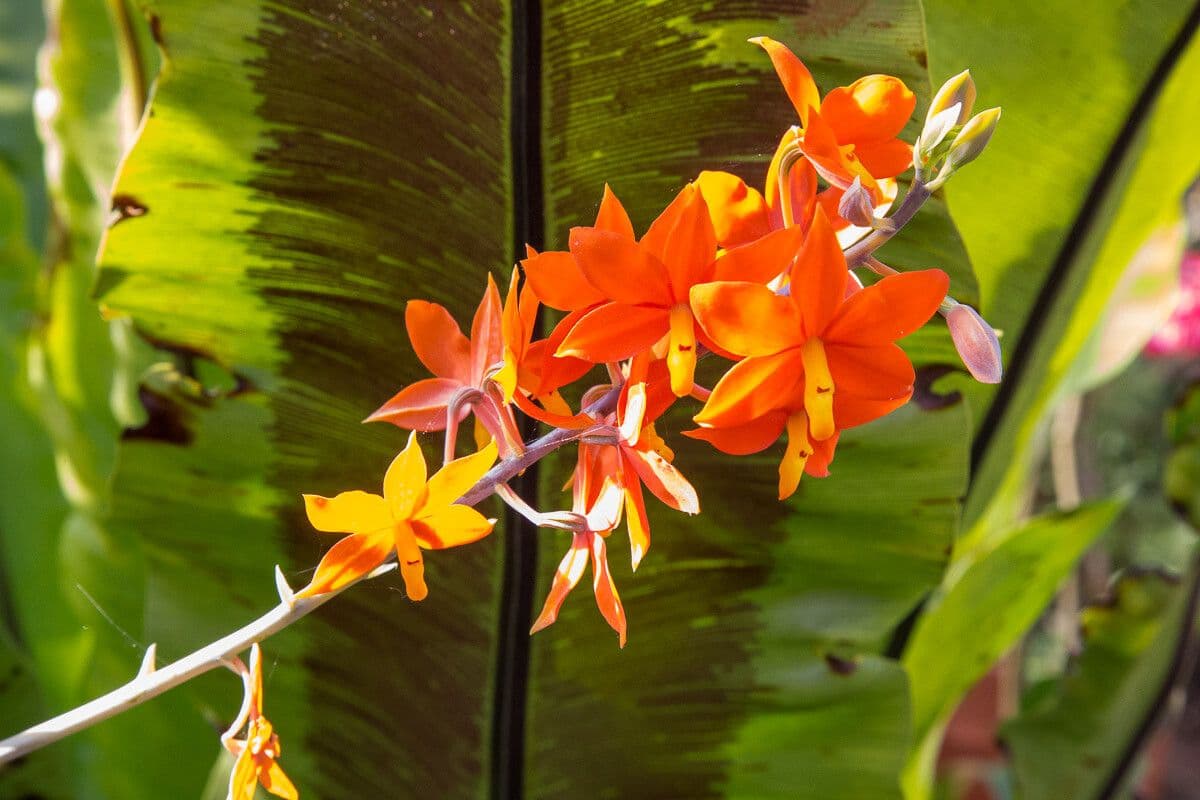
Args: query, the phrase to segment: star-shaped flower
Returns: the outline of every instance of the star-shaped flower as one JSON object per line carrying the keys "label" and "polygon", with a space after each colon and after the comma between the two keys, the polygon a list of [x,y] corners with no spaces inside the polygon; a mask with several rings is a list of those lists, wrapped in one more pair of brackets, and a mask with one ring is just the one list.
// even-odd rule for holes
{"label": "star-shaped flower", "polygon": [[894,341],[919,329],[937,310],[950,284],[945,272],[934,269],[892,275],[847,296],[849,274],[843,253],[823,212],[819,210],[804,246],[790,271],[790,293],[783,297],[758,284],[739,282],[714,283],[694,288],[690,297],[698,321],[709,337],[725,350],[745,357],[724,375],[695,419],[702,429],[687,433],[734,454],[763,450],[786,429],[791,447],[781,467],[780,498],[792,494],[810,459],[815,457],[814,469],[821,475],[832,456],[832,441],[838,431],[866,423],[897,408],[911,397],[914,372],[910,361]]}
{"label": "star-shaped flower", "polygon": [[340,493],[332,498],[304,494],[306,512],[312,526],[319,531],[351,534],[337,542],[322,559],[310,584],[296,594],[297,598],[332,592],[373,571],[395,551],[409,598],[417,602],[427,596],[422,549],[443,549],[472,543],[490,534],[495,522],[468,506],[456,504],[456,500],[477,483],[495,462],[498,450],[493,442],[474,454],[449,462],[427,480],[426,464],[413,432],[405,449],[393,460],[384,477],[382,496],[357,490]]}

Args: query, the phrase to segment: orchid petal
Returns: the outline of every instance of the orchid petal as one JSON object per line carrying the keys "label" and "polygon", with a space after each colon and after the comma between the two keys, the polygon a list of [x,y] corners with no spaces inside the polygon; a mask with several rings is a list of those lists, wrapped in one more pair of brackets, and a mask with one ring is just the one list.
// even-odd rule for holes
{"label": "orchid petal", "polygon": [[555,353],[559,357],[574,356],[596,363],[615,361],[627,358],[648,347],[667,334],[669,327],[669,312],[664,308],[607,303],[589,312],[573,327]]}
{"label": "orchid petal", "polygon": [[299,599],[335,591],[359,579],[383,563],[395,548],[395,541],[390,527],[380,531],[350,535],[340,540],[329,549],[319,563],[311,582],[294,595]]}
{"label": "orchid petal", "polygon": [[937,311],[949,288],[949,278],[942,270],[931,269],[890,275],[856,293],[846,301],[823,335],[828,341],[859,345],[877,345],[889,343],[912,333],[926,323]]}
{"label": "orchid petal", "polygon": [[471,344],[448,311],[442,305],[420,300],[412,300],[407,303],[405,311],[405,322],[411,344],[417,357],[435,376],[460,382],[469,381]]}
{"label": "orchid petal", "polygon": [[445,429],[446,424],[447,407],[456,393],[465,387],[459,381],[447,378],[431,378],[415,382],[404,388],[368,417],[365,422],[385,421],[405,429],[426,432]]}
{"label": "orchid petal", "polygon": [[407,445],[393,460],[386,471],[383,482],[383,496],[387,500],[393,516],[397,520],[408,519],[421,504],[426,494],[427,471],[425,461],[414,432],[410,435]]}
{"label": "orchid petal", "polygon": [[547,627],[555,622],[565,598],[580,580],[588,564],[591,539],[596,534],[589,532],[575,534],[570,548],[560,563],[554,575],[551,587],[542,610],[530,629],[531,635]]}
{"label": "orchid petal", "polygon": [[800,119],[802,127],[807,126],[810,109],[818,108],[820,101],[819,93],[811,74],[800,59],[784,45],[768,37],[762,36],[748,40],[760,46],[766,51],[785,90]]}
{"label": "orchid petal", "polygon": [[331,498],[308,494],[303,495],[306,513],[311,525],[318,531],[336,533],[372,532],[390,526],[393,519],[388,505],[382,496],[358,490],[341,493]]}
{"label": "orchid petal", "polygon": [[801,344],[801,318],[791,298],[777,295],[762,284],[738,281],[721,281],[693,287],[690,294],[691,309],[704,334],[723,350],[743,356],[765,356],[774,354]]}
{"label": "orchid petal", "polygon": [[716,385],[704,407],[695,417],[695,421],[706,427],[727,427],[748,422],[769,412],[800,402],[803,374],[801,352],[797,349],[791,349],[775,355],[748,358],[734,365]]}
{"label": "orchid petal", "polygon": [[480,540],[492,532],[495,522],[469,506],[455,504],[440,507],[412,521],[413,530],[417,540],[421,545],[429,549],[442,549],[469,544]]}
{"label": "orchid petal", "polygon": [[454,503],[483,477],[496,461],[497,455],[497,446],[495,442],[491,442],[475,453],[453,460],[446,464],[428,480],[426,497],[422,508],[436,510]]}
{"label": "orchid petal", "polygon": [[571,229],[569,237],[570,250],[585,278],[609,300],[633,305],[648,304],[667,306],[672,305],[672,296],[666,267],[635,241],[619,234],[595,228],[577,227]]}
{"label": "orchid petal", "polygon": [[806,337],[820,336],[840,308],[845,296],[848,271],[845,259],[828,219],[822,210],[818,208],[804,244],[790,271],[791,298],[800,313],[802,334]]}

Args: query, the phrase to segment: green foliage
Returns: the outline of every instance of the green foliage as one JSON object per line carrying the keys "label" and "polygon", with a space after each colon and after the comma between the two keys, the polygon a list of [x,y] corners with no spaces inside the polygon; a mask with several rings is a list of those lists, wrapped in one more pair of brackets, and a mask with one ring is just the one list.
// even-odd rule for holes
{"label": "green foliage", "polygon": [[1194,572],[1183,584],[1151,574],[1125,576],[1115,587],[1113,605],[1084,610],[1082,621],[1086,648],[1070,674],[1048,685],[1031,687],[1025,709],[1004,727],[1003,736],[1012,751],[1015,772],[1022,799],[1035,800],[1100,798],[1117,783],[1119,762],[1130,740],[1149,723],[1180,662],[1179,641],[1195,623]]}
{"label": "green foliage", "polygon": [[[1146,85],[1185,13],[1150,2],[1083,13],[1067,2],[973,5],[956,0],[778,3],[395,3],[382,0],[145,0],[146,25],[120,0],[49,3],[55,36],[45,58],[59,113],[42,126],[52,165],[44,185],[29,105],[41,10],[27,1],[0,58],[0,149],[25,187],[0,186],[0,432],[24,455],[0,467],[0,564],[14,579],[4,598],[19,625],[0,657],[20,670],[0,699],[22,721],[71,703],[131,676],[139,654],[107,620],[170,660],[239,625],[274,602],[273,564],[300,585],[329,543],[307,527],[298,494],[375,487],[404,434],[357,420],[423,373],[402,330],[405,301],[430,298],[465,322],[490,272],[505,277],[524,240],[560,248],[570,226],[590,223],[606,180],[629,208],[639,231],[699,169],[731,169],[760,186],[769,156],[794,115],[752,35],[773,35],[799,52],[825,90],[872,71],[900,75],[926,103],[941,79],[971,66],[984,104],[1006,108],[993,145],[880,254],[891,265],[946,268],[959,300],[979,303],[1022,361],[998,396],[953,376],[932,384],[957,359],[940,322],[903,342],[921,372],[916,403],[843,437],[830,480],[807,481],[788,505],[775,501],[776,450],[737,462],[677,435],[690,416],[682,411],[658,424],[702,498],[698,519],[651,510],[655,544],[635,577],[610,548],[630,623],[630,645],[621,652],[585,596],[571,597],[558,624],[523,645],[527,620],[512,621],[512,603],[540,602],[566,537],[539,532],[535,580],[504,584],[525,531],[505,521],[488,541],[428,558],[430,599],[414,606],[391,577],[355,589],[267,644],[267,711],[286,742],[282,763],[309,797],[481,797],[521,784],[531,797],[899,797],[906,763],[909,795],[923,795],[940,724],[967,688],[1030,627],[1081,554],[1118,512],[1112,501],[1018,525],[1047,414],[1092,374],[1092,330],[1138,246],[1177,217],[1176,199],[1200,162],[1176,133],[1196,124],[1195,46],[1152,92]],[[222,796],[216,733],[237,709],[240,686],[215,674],[32,761],[0,795],[53,773],[54,758],[73,759],[73,783],[54,796]],[[1135,717],[1131,688],[1160,673],[1147,642],[1169,641],[1180,602],[1147,585],[1152,602],[1119,609],[1093,640],[1087,668],[1039,722],[1052,737],[1074,696],[1106,674],[1126,676],[1093,710],[1099,720]],[[529,478],[557,506],[568,462],[559,456]],[[163,65],[135,144],[130,123],[157,65],[151,31]],[[9,63],[19,68],[24,115],[4,116]],[[987,415],[974,481],[968,487],[970,434]],[[525,741],[497,739],[498,719],[523,719]],[[43,278],[27,241],[38,242],[53,218]],[[922,607],[901,662],[897,627]],[[956,542],[967,489],[972,529]],[[1040,765],[1022,760],[1017,773],[1031,786]],[[528,42],[527,14],[539,16],[541,39]],[[94,286],[92,256],[104,235],[101,269]],[[1159,98],[1127,122],[1141,94]]]}

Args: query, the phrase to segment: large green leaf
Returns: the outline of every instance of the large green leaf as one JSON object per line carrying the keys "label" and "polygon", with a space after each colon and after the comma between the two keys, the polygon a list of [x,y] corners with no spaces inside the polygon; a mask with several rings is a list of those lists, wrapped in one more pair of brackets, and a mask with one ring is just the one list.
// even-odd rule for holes
{"label": "large green leaf", "polygon": [[918,620],[902,661],[912,680],[913,715],[916,746],[904,779],[908,797],[926,797],[941,730],[960,698],[1035,622],[1084,551],[1107,529],[1121,508],[1121,503],[1110,501],[1082,507],[1070,513],[1037,518],[1023,526],[983,559],[972,564],[944,594],[935,598]]}
{"label": "large green leaf", "polygon": [[[976,468],[967,509],[967,521],[980,523],[958,550],[984,549],[1013,529],[1048,416],[1060,398],[1085,386],[1091,374],[1100,321],[1124,271],[1147,240],[1180,221],[1182,193],[1200,172],[1200,154],[1179,132],[1200,126],[1200,89],[1193,78],[1200,66],[1200,49],[1193,40],[1200,11],[1190,4],[1134,3],[1086,9],[1074,3],[1019,2],[981,6],[956,0],[929,0],[927,16],[932,70],[939,75],[968,60],[988,103],[1004,106],[1004,121],[986,155],[956,178],[948,190],[957,221],[975,260],[985,314],[1004,334],[1006,356],[1015,359],[975,442]],[[990,393],[973,395],[982,409],[991,401]]]}
{"label": "large green leaf", "polygon": [[[150,418],[121,445],[112,527],[141,537],[149,580],[140,638],[159,641],[168,657],[238,624],[271,602],[274,561],[300,581],[327,545],[305,525],[297,494],[374,486],[403,435],[356,422],[398,386],[422,376],[400,323],[405,300],[417,296],[443,302],[464,322],[482,290],[485,270],[504,274],[520,237],[558,244],[569,225],[590,221],[604,180],[610,181],[642,227],[701,167],[733,167],[760,183],[770,151],[792,114],[763,54],[742,40],[756,33],[775,35],[803,53],[826,88],[874,70],[899,74],[928,99],[920,10],[915,2],[879,0],[847,13],[830,4],[783,14],[769,2],[716,11],[699,1],[662,8],[574,3],[471,6],[164,0],[147,4],[165,59],[149,119],[114,189],[125,215],[109,232],[97,293],[110,312],[129,315],[142,335],[177,354],[142,390]],[[892,630],[939,580],[965,483],[968,421],[964,404],[934,399],[844,437],[831,479],[807,482],[790,506],[774,501],[774,454],[736,464],[697,445],[680,444],[678,464],[699,487],[706,514],[697,520],[654,514],[655,545],[637,577],[626,574],[614,539],[613,559],[631,620],[631,645],[619,652],[581,586],[556,626],[527,643],[528,609],[545,587],[501,582],[522,564],[502,561],[502,544],[519,553],[521,535],[511,526],[477,546],[429,557],[431,597],[416,607],[388,579],[353,591],[269,645],[268,711],[287,741],[284,764],[312,797],[377,796],[418,791],[435,796],[528,795],[827,796],[846,787],[872,797],[894,797],[910,733],[904,673],[881,655]],[[898,264],[940,262],[965,298],[975,285],[956,235],[936,201],[918,234],[906,234],[888,257]],[[237,708],[236,682],[218,675],[191,695],[206,717],[225,720]],[[216,754],[211,730],[180,714],[175,742]],[[910,348],[920,364],[946,360],[946,332],[933,329]],[[544,583],[561,555],[562,538],[547,534],[533,573]],[[201,787],[208,775],[181,758],[175,786]],[[540,473],[546,493],[565,478],[561,460]],[[669,437],[687,423],[681,414],[661,427]]]}
{"label": "large green leaf", "polygon": [[1001,734],[1012,751],[1015,774],[1022,798],[1029,800],[1086,799],[1100,797],[1118,787],[1127,747],[1153,720],[1154,711],[1161,705],[1179,668],[1183,643],[1194,627],[1195,599],[1194,574],[1181,584],[1151,573],[1124,577],[1115,587],[1113,604],[1085,610],[1081,621],[1086,637],[1085,650],[1070,674],[1052,684],[1032,687],[1030,698],[1018,716],[1006,724]]}

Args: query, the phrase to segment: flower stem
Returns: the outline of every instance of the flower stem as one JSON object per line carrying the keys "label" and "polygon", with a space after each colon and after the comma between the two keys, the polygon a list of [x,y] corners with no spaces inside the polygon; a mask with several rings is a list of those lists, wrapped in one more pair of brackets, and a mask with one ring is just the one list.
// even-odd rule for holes
{"label": "flower stem", "polygon": [[848,267],[852,268],[864,265],[876,250],[892,238],[902,227],[908,223],[931,195],[926,185],[915,177],[901,205],[894,214],[885,218],[886,227],[877,228],[865,237],[851,246],[844,252]]}
{"label": "flower stem", "polygon": [[[239,629],[160,669],[155,669],[151,657],[134,678],[116,689],[76,708],[0,741],[0,766],[143,703],[199,675],[220,667],[229,667],[239,653],[299,620],[353,585],[395,569],[394,553],[392,558],[361,579],[332,592],[296,600],[286,584],[280,586],[281,602],[268,612]],[[499,487],[551,452],[586,435],[589,429],[556,429],[535,440],[520,454],[500,461],[456,503],[473,506],[495,493]],[[613,387],[591,404],[585,411],[597,417],[613,412],[619,399],[620,387]]]}

